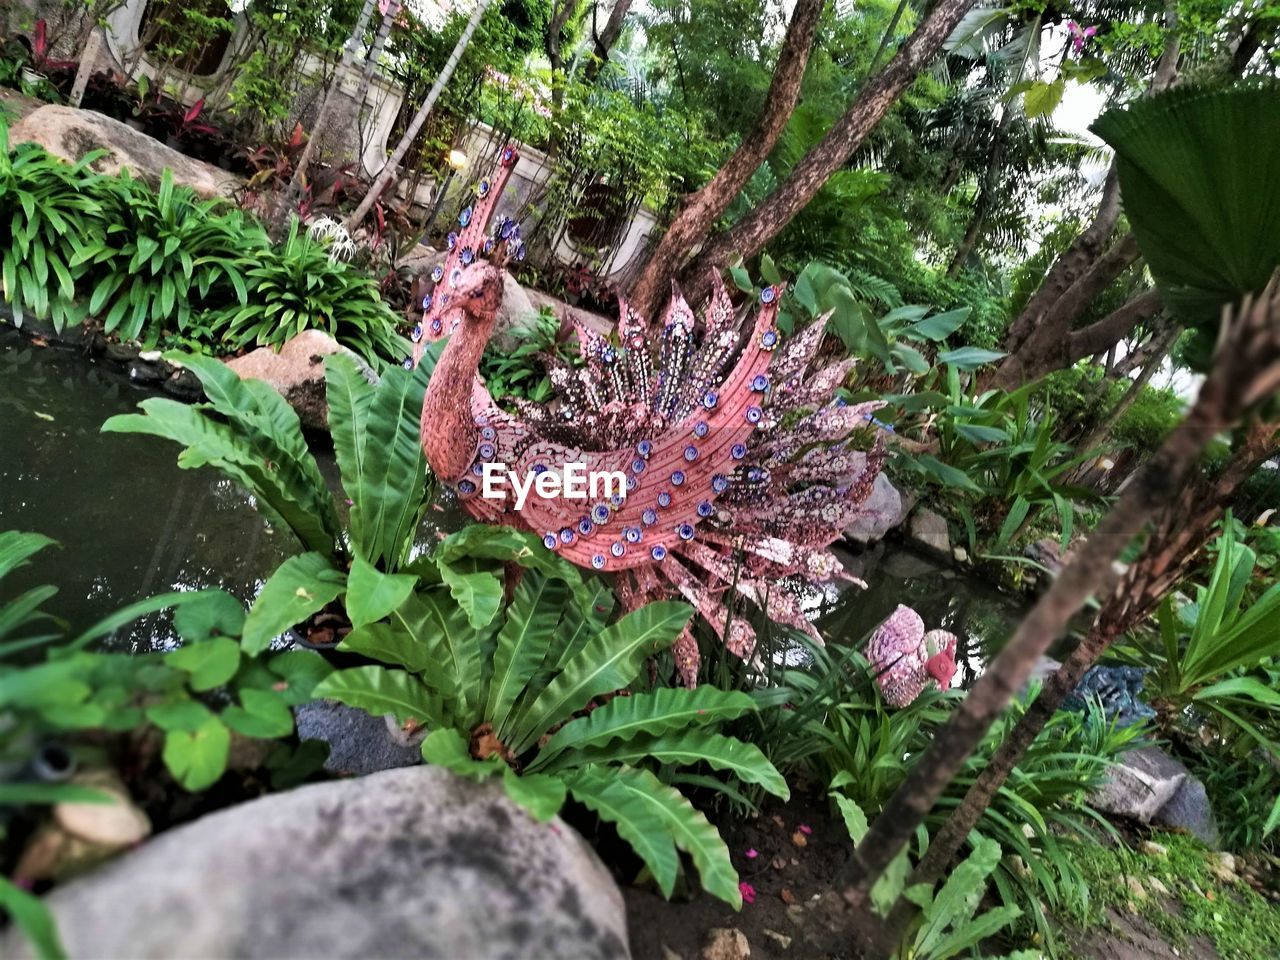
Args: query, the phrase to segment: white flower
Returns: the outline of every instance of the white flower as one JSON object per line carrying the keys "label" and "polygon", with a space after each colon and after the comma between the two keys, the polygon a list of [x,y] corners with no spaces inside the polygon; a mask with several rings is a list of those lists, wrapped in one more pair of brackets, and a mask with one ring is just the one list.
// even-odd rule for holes
{"label": "white flower", "polygon": [[329,249],[329,257],[332,262],[349,261],[357,252],[357,245],[341,222],[326,216],[321,216],[312,220],[308,226],[308,235],[314,240],[328,243]]}

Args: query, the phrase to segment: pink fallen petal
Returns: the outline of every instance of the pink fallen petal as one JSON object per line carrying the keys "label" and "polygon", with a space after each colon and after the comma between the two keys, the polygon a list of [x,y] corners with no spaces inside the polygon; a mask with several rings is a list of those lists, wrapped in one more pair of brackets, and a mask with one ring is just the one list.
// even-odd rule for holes
{"label": "pink fallen petal", "polygon": [[758,857],[758,852],[755,848],[751,848],[745,851],[745,856],[749,859],[754,859]]}
{"label": "pink fallen petal", "polygon": [[749,904],[754,903],[756,895],[754,887],[747,882],[740,882],[739,889],[744,903]]}
{"label": "pink fallen petal", "polygon": [[799,824],[798,828],[800,832],[806,835],[812,835],[812,830],[810,826],[806,824]]}

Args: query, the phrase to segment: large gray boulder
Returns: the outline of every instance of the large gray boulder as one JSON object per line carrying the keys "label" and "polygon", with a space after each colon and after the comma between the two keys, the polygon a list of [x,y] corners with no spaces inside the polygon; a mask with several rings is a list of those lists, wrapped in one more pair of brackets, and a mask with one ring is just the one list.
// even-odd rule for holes
{"label": "large gray boulder", "polygon": [[[420,766],[299,788],[221,811],[164,834],[100,870],[47,896],[69,957],[100,960],[163,958],[387,958],[493,960],[504,958],[624,958],[630,955],[621,893],[599,860],[578,834],[558,819],[540,825],[507,799],[499,783],[474,784],[437,767]],[[30,949],[13,934],[0,941],[0,957],[31,957]]]}
{"label": "large gray boulder", "polygon": [[867,543],[881,539],[890,530],[900,525],[904,521],[905,513],[902,495],[884,473],[879,473],[876,477],[871,493],[861,506],[862,513],[845,531],[845,536],[860,543]]}
{"label": "large gray boulder", "polygon": [[104,149],[108,152],[90,165],[94,171],[112,176],[127,168],[132,176],[158,189],[163,170],[171,169],[174,183],[190,187],[201,197],[229,196],[239,187],[239,180],[233,175],[210,164],[191,158],[120,122],[97,112],[56,105],[48,105],[35,110],[12,127],[9,132],[10,145],[31,141],[40,145],[52,154],[74,163],[94,150]]}
{"label": "large gray boulder", "polygon": [[1152,824],[1170,829],[1188,832],[1213,849],[1217,849],[1221,842],[1219,827],[1203,783],[1193,776],[1188,774],[1171,799],[1150,819]]}
{"label": "large gray boulder", "polygon": [[1090,796],[1089,802],[1098,810],[1148,823],[1177,792],[1188,775],[1187,768],[1157,747],[1145,747],[1125,752],[1117,765],[1113,766],[1105,783]]}
{"label": "large gray boulder", "polygon": [[1095,808],[1104,812],[1171,829],[1189,832],[1213,848],[1219,844],[1219,830],[1203,784],[1191,774],[1183,764],[1158,747],[1150,746],[1125,752],[1109,773],[1107,782],[1090,796],[1089,801]]}

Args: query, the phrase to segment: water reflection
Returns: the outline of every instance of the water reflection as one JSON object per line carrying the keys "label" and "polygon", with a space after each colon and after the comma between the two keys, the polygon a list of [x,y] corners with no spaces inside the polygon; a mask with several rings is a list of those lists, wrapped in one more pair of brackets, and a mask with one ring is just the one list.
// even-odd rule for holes
{"label": "water reflection", "polygon": [[865,590],[851,584],[837,591],[825,591],[815,613],[816,622],[829,641],[861,646],[874,629],[901,603],[916,609],[928,629],[943,628],[957,636],[957,684],[967,686],[980,673],[984,664],[1004,645],[1024,610],[1023,604],[976,577],[964,576],[902,546],[882,542],[859,554],[844,553],[846,568],[868,584]]}

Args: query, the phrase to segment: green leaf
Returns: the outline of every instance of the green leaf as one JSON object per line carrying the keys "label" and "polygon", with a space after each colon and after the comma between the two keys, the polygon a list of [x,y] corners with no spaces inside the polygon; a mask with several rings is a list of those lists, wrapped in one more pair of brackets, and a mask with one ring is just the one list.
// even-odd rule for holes
{"label": "green leaf", "polygon": [[530,572],[522,577],[498,634],[484,717],[492,723],[499,736],[508,735],[507,722],[515,703],[547,656],[569,592],[563,583],[536,572]]}
{"label": "green leaf", "polygon": [[[973,916],[985,892],[988,879],[999,862],[1001,851],[999,844],[987,838],[981,838],[974,846],[969,856],[949,873],[946,881],[925,913],[925,923],[916,939],[918,950],[925,955],[935,955],[948,929],[961,930]],[[937,952],[939,956],[955,955]]]}
{"label": "green leaf", "polygon": [[507,795],[516,803],[525,809],[539,822],[545,822],[558,813],[563,805],[566,795],[566,785],[558,777],[532,773],[520,775],[508,766],[503,767],[503,782]]}
{"label": "green leaf", "polygon": [[967,320],[971,312],[969,306],[930,316],[913,323],[903,331],[905,335],[921,338],[936,342],[941,342],[961,328]]}
{"label": "green leaf", "polygon": [[244,623],[242,642],[244,650],[252,656],[265,651],[274,638],[318,611],[341,594],[346,589],[346,577],[334,567],[324,555],[312,552],[291,557],[279,566],[264,585]]}
{"label": "green leaf", "polygon": [[930,365],[921,353],[908,345],[901,343],[895,343],[891,350],[891,355],[895,358],[911,373],[917,376],[922,376],[931,370]]}
{"label": "green leaf", "polygon": [[26,565],[31,556],[50,545],[56,545],[56,541],[39,534],[14,531],[0,531],[0,578],[4,577],[13,570]]}
{"label": "green leaf", "polygon": [[454,599],[465,612],[472,627],[478,629],[486,626],[492,622],[502,601],[503,586],[497,575],[486,569],[477,569],[474,561],[459,559],[455,565],[442,562],[438,564],[439,573]]}
{"label": "green leaf", "polygon": [[267,664],[269,671],[283,680],[287,688],[282,692],[285,700],[291,705],[297,706],[312,699],[315,686],[333,672],[333,668],[319,652],[307,650],[289,650],[270,658]]}
{"label": "green leaf", "polygon": [[385,618],[405,601],[416,585],[417,577],[405,574],[388,574],[380,572],[362,557],[356,556],[353,561],[348,577],[346,604],[346,610],[354,627],[359,627]]}
{"label": "green leaf", "polygon": [[687,604],[664,601],[650,604],[628,614],[602,631],[583,648],[521,713],[512,726],[515,752],[524,752],[547,729],[566,719],[595,696],[620,689],[633,681],[646,657],[670,646],[688,622],[692,611]]}
{"label": "green leaf", "polygon": [[925,472],[941,482],[946,486],[977,492],[981,492],[979,487],[963,471],[939,461],[931,455],[925,454],[915,458],[914,464]]}
{"label": "green leaf", "polygon": [[1203,85],[1193,84],[1135,100],[1124,109],[1107,111],[1091,128],[1113,148],[1126,217],[1168,310],[1182,321],[1216,330],[1222,307],[1264,287],[1280,260],[1280,217],[1276,216],[1274,185],[1280,181],[1280,134],[1273,123],[1259,123],[1259,118],[1280,115],[1280,92],[1274,84]]}
{"label": "green leaf", "polygon": [[38,960],[65,960],[66,953],[59,936],[52,914],[42,901],[0,875],[0,905],[31,943]]}
{"label": "green leaf", "polygon": [[182,638],[189,643],[201,641],[214,637],[239,637],[246,615],[242,602],[221,589],[199,590],[199,596],[177,608],[174,614],[174,627]]}
{"label": "green leaf", "polygon": [[477,760],[471,756],[466,738],[458,731],[448,727],[432,731],[424,740],[421,746],[421,753],[425,762],[443,767],[460,776],[475,780],[482,781],[509,767],[496,755],[483,761]]}
{"label": "green leaf", "polygon": [[999,551],[1007,547],[1014,535],[1024,522],[1030,510],[1031,504],[1024,496],[1017,496],[1010,507],[1009,512],[1002,524],[994,545],[993,549]]}
{"label": "green leaf", "polygon": [[1278,795],[1275,800],[1265,823],[1263,830],[1263,838],[1269,837],[1280,825],[1280,795]]}
{"label": "green leaf", "polygon": [[679,859],[672,835],[653,804],[642,800],[635,777],[624,781],[614,769],[583,768],[568,773],[564,781],[573,797],[605,821],[614,824],[620,837],[627,842],[649,870],[663,895],[669,898],[673,893],[679,869]]}
{"label": "green leaf", "polygon": [[457,702],[459,715],[478,723],[479,717],[470,717],[470,708],[478,703],[483,694],[484,665],[478,633],[470,626],[462,609],[443,591],[438,588],[414,593],[392,615],[393,624],[413,638],[429,658],[429,668],[423,671],[422,679],[443,697]]}
{"label": "green leaf", "polygon": [[568,584],[578,604],[584,608],[592,601],[593,593],[587,589],[577,568],[567,560],[547,550],[535,534],[505,526],[471,524],[441,541],[434,555],[438,562],[456,564],[460,558],[499,560],[504,563],[513,562],[529,570],[536,570],[561,580]]}
{"label": "green leaf", "polygon": [[202,702],[185,698],[147,707],[145,713],[146,719],[165,732],[178,731],[193,733],[197,731],[211,720],[214,715]]}
{"label": "green leaf", "polygon": [[1024,94],[1024,112],[1029,119],[1050,116],[1060,103],[1065,92],[1065,79],[1060,77],[1050,82],[1034,81]]}
{"label": "green leaf", "polygon": [[840,793],[833,791],[829,794],[835,801],[842,816],[843,821],[849,834],[855,845],[860,843],[868,830],[869,826],[865,813],[857,803],[848,797]]}
{"label": "green leaf", "polygon": [[198,603],[206,601],[205,591],[180,591],[154,596],[123,607],[94,624],[67,644],[68,648],[79,649],[123,626],[127,625],[148,614],[172,608],[178,608],[188,603]]}
{"label": "green leaf", "polygon": [[783,280],[772,258],[766,253],[761,255],[760,262],[760,272],[762,277],[767,283],[777,286],[782,284]]}
{"label": "green leaf", "polygon": [[318,699],[333,699],[376,716],[391,714],[401,724],[411,721],[439,724],[443,714],[439,703],[424,684],[409,673],[374,665],[335,671],[314,687],[313,696]]}
{"label": "green leaf", "polygon": [[974,443],[1007,443],[1010,439],[1008,432],[1000,428],[982,425],[961,423],[957,422],[954,426],[955,432]]}
{"label": "green leaf", "polygon": [[723,723],[755,710],[757,705],[750,695],[740,691],[725,691],[705,684],[692,690],[668,688],[613,698],[609,703],[592,711],[587,716],[573,719],[558,730],[540,751],[534,769],[562,751],[604,745],[616,740],[628,741],[639,735],[656,736],[686,728]]}
{"label": "green leaf", "polygon": [[637,764],[649,759],[662,763],[683,766],[705,763],[717,770],[730,772],[741,781],[758,785],[771,794],[785,799],[789,797],[789,790],[784,778],[756,746],[715,732],[695,729],[669,732],[659,736],[638,736],[629,741],[582,748],[564,756],[556,766],[612,763]]}
{"label": "green leaf", "polygon": [[248,737],[270,739],[288,736],[294,729],[293,715],[283,697],[276,692],[249,688],[239,691],[240,704],[227,707],[221,714],[222,720],[232,729]]}
{"label": "green leaf", "polygon": [[0,783],[0,806],[27,805],[50,805],[62,803],[93,804],[110,805],[119,802],[118,798],[107,792],[70,783],[20,782]]}
{"label": "green leaf", "polygon": [[[393,570],[406,560],[426,508],[426,461],[420,437],[420,420],[423,398],[429,373],[420,367],[410,372],[398,366],[384,370],[370,400],[362,400],[359,388],[353,388],[350,370],[340,370],[329,380],[352,397],[348,408],[339,403],[339,420],[348,415],[358,419],[339,428],[344,437],[339,461],[344,486],[353,502],[350,513],[351,536],[355,552],[374,564],[381,562],[386,569]],[[349,360],[327,361],[340,367]]]}
{"label": "green leaf", "polygon": [[[738,876],[732,865],[728,849],[716,829],[678,790],[663,783],[648,770],[624,767],[616,769],[584,768],[565,780],[574,796],[589,807],[592,803],[578,794],[584,774],[590,771],[592,777],[603,775],[621,787],[620,793],[630,802],[654,815],[679,849],[690,855],[697,869],[704,889],[738,909],[741,905],[741,895],[738,885]],[[618,833],[634,845],[632,837],[624,835],[620,824]],[[596,811],[607,820],[605,813]]]}
{"label": "green leaf", "polygon": [[996,351],[970,346],[966,346],[955,350],[943,352],[938,355],[937,360],[940,364],[949,364],[961,370],[973,370],[1003,358],[1006,354],[1000,351]]}
{"label": "green leaf", "polygon": [[402,667],[412,673],[421,673],[434,663],[430,649],[415,638],[402,624],[371,623],[355,629],[340,642],[337,648],[341,651],[358,653],[384,663]]}
{"label": "green leaf", "polygon": [[165,356],[190,368],[199,378],[219,418],[212,417],[207,409],[154,397],[139,404],[146,414],[111,417],[103,426],[103,432],[147,433],[179,442],[184,448],[178,459],[179,466],[188,469],[211,465],[253,492],[269,521],[295,534],[305,548],[334,557],[340,532],[333,498],[303,438],[296,414],[275,390],[260,380],[243,381],[224,364],[211,358],[169,352]]}
{"label": "green leaf", "polygon": [[237,641],[225,637],[215,637],[186,645],[164,655],[167,662],[189,674],[189,685],[194,692],[207,691],[223,685],[233,677],[240,665],[241,651]]}
{"label": "green leaf", "polygon": [[170,730],[166,734],[162,756],[168,770],[185,789],[196,792],[213,785],[225,771],[231,740],[230,731],[217,717],[210,717],[203,725],[193,732]]}

